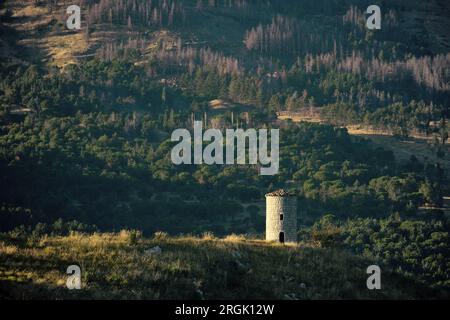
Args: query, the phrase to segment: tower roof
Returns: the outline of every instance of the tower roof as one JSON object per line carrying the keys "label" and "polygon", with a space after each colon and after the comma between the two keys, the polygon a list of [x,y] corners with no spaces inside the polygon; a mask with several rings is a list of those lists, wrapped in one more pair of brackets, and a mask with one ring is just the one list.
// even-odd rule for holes
{"label": "tower roof", "polygon": [[283,189],[279,189],[279,190],[274,191],[266,194],[265,196],[268,197],[272,196],[283,197],[293,197],[297,195],[293,192],[289,192]]}

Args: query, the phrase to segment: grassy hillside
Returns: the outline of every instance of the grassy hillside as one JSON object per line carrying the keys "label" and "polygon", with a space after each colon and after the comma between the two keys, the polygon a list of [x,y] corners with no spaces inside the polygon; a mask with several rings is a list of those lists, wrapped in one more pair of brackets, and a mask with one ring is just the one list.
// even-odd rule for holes
{"label": "grassy hillside", "polygon": [[[281,245],[246,239],[240,236],[229,236],[220,240],[208,234],[200,238],[185,236],[173,238],[159,232],[151,239],[142,238],[139,233],[124,231],[116,234],[93,234],[89,235],[75,234],[63,237],[44,236],[23,238],[19,236],[2,234],[0,242],[0,297],[20,299],[46,298],[53,299],[89,298],[168,299],[398,299],[433,298],[436,292],[388,270],[382,268],[382,289],[370,291],[366,287],[366,268],[374,263],[337,249],[325,249],[312,245]],[[81,266],[83,287],[81,291],[65,289],[66,269],[71,263]],[[147,250],[158,245],[162,251],[158,254],[150,254]]]}

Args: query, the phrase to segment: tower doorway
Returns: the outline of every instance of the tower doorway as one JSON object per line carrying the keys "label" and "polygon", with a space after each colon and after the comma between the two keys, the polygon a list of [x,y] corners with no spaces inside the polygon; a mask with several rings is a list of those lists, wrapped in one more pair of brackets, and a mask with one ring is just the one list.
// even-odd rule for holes
{"label": "tower doorway", "polygon": [[280,243],[284,243],[285,241],[284,236],[284,232],[280,232],[279,235],[279,241]]}

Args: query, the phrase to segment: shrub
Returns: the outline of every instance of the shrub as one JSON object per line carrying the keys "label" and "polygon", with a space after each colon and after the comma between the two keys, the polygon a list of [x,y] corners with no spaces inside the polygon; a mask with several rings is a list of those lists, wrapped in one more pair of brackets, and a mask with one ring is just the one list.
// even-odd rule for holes
{"label": "shrub", "polygon": [[130,245],[136,245],[141,237],[142,239],[142,232],[135,230],[121,230],[119,234],[119,238],[124,240],[124,241]]}
{"label": "shrub", "polygon": [[204,232],[202,235],[202,239],[205,240],[214,240],[215,238],[214,234],[212,233],[214,232],[206,231],[208,232]]}
{"label": "shrub", "polygon": [[340,242],[342,235],[342,228],[337,225],[333,223],[334,216],[330,215],[326,215],[320,219],[311,229],[311,239],[319,243],[321,247],[331,247],[336,246]]}
{"label": "shrub", "polygon": [[168,238],[169,237],[168,233],[162,231],[158,231],[154,233],[154,235],[153,239],[156,240],[164,240]]}

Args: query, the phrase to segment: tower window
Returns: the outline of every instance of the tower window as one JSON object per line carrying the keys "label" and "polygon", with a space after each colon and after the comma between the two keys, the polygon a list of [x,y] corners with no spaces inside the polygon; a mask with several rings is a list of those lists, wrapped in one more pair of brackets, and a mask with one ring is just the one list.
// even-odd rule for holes
{"label": "tower window", "polygon": [[280,214],[280,221],[283,221],[284,217],[284,215],[282,214]]}

